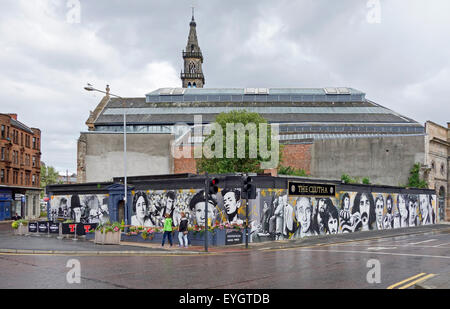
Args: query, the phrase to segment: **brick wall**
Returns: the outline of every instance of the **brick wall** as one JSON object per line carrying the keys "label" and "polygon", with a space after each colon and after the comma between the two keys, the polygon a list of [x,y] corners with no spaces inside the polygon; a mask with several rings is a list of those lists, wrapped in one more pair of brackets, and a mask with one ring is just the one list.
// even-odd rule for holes
{"label": "brick wall", "polygon": [[[290,166],[291,167],[297,169],[304,169],[309,175],[311,170],[311,150],[312,144],[293,144],[291,145],[284,145],[282,153],[282,165],[286,167]],[[196,163],[193,154],[193,149],[191,149],[191,158],[184,158],[174,159],[174,174],[183,173],[197,173]],[[276,175],[276,171],[269,171],[272,173]]]}
{"label": "brick wall", "polygon": [[311,151],[312,143],[310,144],[292,144],[284,145],[282,153],[282,160],[281,164],[282,166],[305,170],[307,174],[311,174]]}
{"label": "brick wall", "polygon": [[174,158],[173,165],[174,163],[174,174],[187,173],[192,173],[197,174],[196,162],[194,156],[194,148],[190,147],[188,148],[191,148],[191,154],[190,158]]}

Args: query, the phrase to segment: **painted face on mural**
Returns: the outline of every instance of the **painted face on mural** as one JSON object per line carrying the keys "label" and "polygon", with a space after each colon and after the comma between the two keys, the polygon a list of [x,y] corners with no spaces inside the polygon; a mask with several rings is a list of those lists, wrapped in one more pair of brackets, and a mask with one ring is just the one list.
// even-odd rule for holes
{"label": "painted face on mural", "polygon": [[92,210],[93,209],[99,209],[99,203],[100,205],[98,198],[94,195],[95,196],[91,196],[89,200],[88,199],[87,207]]}
{"label": "painted face on mural", "polygon": [[[200,225],[204,226],[205,224],[205,202],[200,202],[195,205],[195,216],[197,224]],[[215,207],[212,203],[208,203],[208,222],[213,222],[215,219]]]}
{"label": "painted face on mural", "polygon": [[408,216],[408,212],[406,204],[405,196],[400,194],[398,197],[398,207],[400,215],[402,221],[406,221]]}
{"label": "painted face on mural", "polygon": [[229,191],[231,192],[227,192],[224,197],[224,206],[227,214],[229,215],[234,214],[237,210],[238,207],[235,194],[233,191]]}
{"label": "painted face on mural", "polygon": [[301,226],[301,231],[303,232],[307,232],[310,228],[311,224],[312,210],[312,206],[310,200],[307,198],[301,198],[298,200],[297,207],[297,214],[296,214]]}
{"label": "painted face on mural", "polygon": [[416,221],[417,213],[417,200],[415,199],[411,199],[408,201],[409,211],[409,224],[410,226],[414,226]]}
{"label": "painted face on mural", "polygon": [[166,213],[170,213],[173,210],[174,206],[174,199],[170,196],[167,197],[166,206]]}
{"label": "painted face on mural", "polygon": [[328,225],[329,233],[332,234],[337,234],[338,228],[338,219],[331,216],[330,216],[328,220]]}
{"label": "painted face on mural", "polygon": [[390,213],[392,213],[392,200],[389,198],[387,198],[386,203],[387,212]]}
{"label": "painted face on mural", "polygon": [[73,207],[74,217],[74,221],[78,223],[81,221],[81,217],[82,211],[81,207],[75,207],[74,209]]}
{"label": "painted face on mural", "polygon": [[347,195],[344,199],[344,204],[343,208],[344,210],[349,211],[350,209],[350,199]]}
{"label": "painted face on mural", "polygon": [[375,205],[375,207],[376,219],[378,224],[382,224],[381,223],[383,219],[383,215],[384,205],[382,197],[378,198],[377,198]]}
{"label": "painted face on mural", "polygon": [[137,218],[141,219],[141,220],[145,218],[146,214],[147,208],[144,197],[140,196],[137,201],[136,204],[136,214]]}
{"label": "painted face on mural", "polygon": [[429,214],[429,200],[427,195],[420,195],[420,212],[422,216],[423,220],[427,218],[428,218]]}
{"label": "painted face on mural", "polygon": [[369,222],[370,202],[368,197],[366,193],[363,193],[361,196],[359,207],[360,207],[360,211],[361,219],[363,225],[363,229],[365,227],[368,227]]}

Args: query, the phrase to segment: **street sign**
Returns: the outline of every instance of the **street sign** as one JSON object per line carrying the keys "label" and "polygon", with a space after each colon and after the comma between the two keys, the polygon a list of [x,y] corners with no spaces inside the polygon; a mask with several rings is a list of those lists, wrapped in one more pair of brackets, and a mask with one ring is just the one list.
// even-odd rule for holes
{"label": "street sign", "polygon": [[227,229],[226,232],[225,245],[230,245],[241,244],[243,241],[243,234],[241,231],[237,231],[232,229]]}
{"label": "street sign", "polygon": [[289,196],[309,196],[316,197],[314,196],[321,197],[334,197],[336,193],[336,185],[320,184],[306,183],[292,182],[288,182],[288,192]]}

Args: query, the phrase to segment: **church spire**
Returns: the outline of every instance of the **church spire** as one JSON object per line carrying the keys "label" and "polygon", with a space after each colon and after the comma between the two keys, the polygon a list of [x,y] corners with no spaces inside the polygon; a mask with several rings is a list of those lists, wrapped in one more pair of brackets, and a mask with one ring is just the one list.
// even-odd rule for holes
{"label": "church spire", "polygon": [[203,57],[198,42],[196,30],[196,23],[194,17],[194,8],[192,8],[192,19],[190,23],[190,29],[186,49],[183,53],[184,65],[184,72],[181,72],[182,86],[184,88],[203,88],[205,81],[202,69]]}

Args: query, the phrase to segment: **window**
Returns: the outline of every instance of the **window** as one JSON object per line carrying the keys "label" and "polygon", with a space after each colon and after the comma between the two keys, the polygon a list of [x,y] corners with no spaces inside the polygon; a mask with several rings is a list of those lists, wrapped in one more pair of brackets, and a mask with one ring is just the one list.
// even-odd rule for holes
{"label": "window", "polygon": [[2,147],[1,150],[1,157],[0,157],[2,161],[5,160],[5,156],[6,152],[4,147]]}
{"label": "window", "polygon": [[1,127],[1,138],[4,139],[5,137],[5,127],[3,124]]}
{"label": "window", "polygon": [[440,169],[441,175],[443,175],[444,177],[445,173],[445,168],[444,164],[441,164],[441,168]]}
{"label": "window", "polygon": [[7,169],[6,172],[6,183],[9,183],[9,169]]}
{"label": "window", "polygon": [[36,149],[36,139],[37,138],[33,137],[32,141],[33,145],[32,143],[33,147],[31,148]]}
{"label": "window", "polygon": [[20,175],[20,184],[23,185],[24,184],[23,181],[23,172],[21,172]]}
{"label": "window", "polygon": [[36,181],[36,177],[33,173],[32,178],[32,185],[34,186]]}
{"label": "window", "polygon": [[24,144],[23,137],[23,133],[21,133],[21,146],[25,145]]}
{"label": "window", "polygon": [[3,183],[5,182],[5,171],[3,168],[0,172],[0,182]]}

